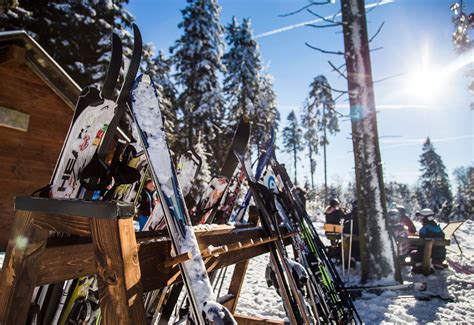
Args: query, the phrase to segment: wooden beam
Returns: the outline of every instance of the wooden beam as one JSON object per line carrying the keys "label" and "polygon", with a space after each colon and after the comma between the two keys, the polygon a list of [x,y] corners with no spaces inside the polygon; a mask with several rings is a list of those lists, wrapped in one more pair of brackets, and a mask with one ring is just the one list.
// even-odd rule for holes
{"label": "wooden beam", "polygon": [[423,252],[423,261],[422,270],[424,275],[426,276],[430,274],[431,262],[431,257],[434,240],[425,240],[425,242]]}
{"label": "wooden beam", "polygon": [[21,211],[17,211],[12,235],[9,240],[6,255],[0,280],[0,324],[24,324],[26,321],[34,288],[36,284],[38,275],[38,266],[45,248],[48,234],[46,230],[36,227],[33,220],[34,216],[31,212]]}
{"label": "wooden beam", "polygon": [[229,295],[232,295],[232,299],[224,304],[232,314],[234,314],[237,306],[241,291],[244,281],[249,262],[249,260],[245,260],[236,264],[233,273],[229,287],[228,292]]}
{"label": "wooden beam", "polygon": [[57,232],[62,232],[70,234],[82,236],[86,236],[90,237],[91,233],[89,221],[89,218],[85,217],[66,217],[58,215],[51,215],[53,214],[43,215],[39,214],[35,216],[35,225],[47,230]]}
{"label": "wooden beam", "polygon": [[10,45],[5,52],[1,55],[0,56],[0,65],[7,66],[13,66],[15,67],[25,63],[25,58],[26,50],[22,47],[15,45]]}
{"label": "wooden beam", "polygon": [[280,324],[285,324],[283,320],[275,319],[267,319],[259,317],[242,315],[239,314],[235,314],[234,317],[238,324],[241,325],[256,325],[269,324],[273,325]]}
{"label": "wooden beam", "polygon": [[[52,245],[47,247],[44,253],[44,258],[39,262],[38,279],[38,285],[58,282],[93,274],[97,271],[93,256],[94,252],[93,245],[89,242],[62,246]],[[164,267],[164,261],[168,260],[171,253],[171,241],[163,237],[143,236],[144,234],[137,233],[139,247],[138,254],[140,263],[141,277],[144,292],[157,289],[180,280],[178,267]],[[232,245],[236,240],[242,243],[242,250],[229,250],[232,254],[226,253],[216,258],[212,257],[206,266],[210,266],[214,262],[216,269],[237,263],[244,260],[269,252],[267,245],[260,244],[263,240],[258,240],[263,234],[261,228],[250,228],[218,234],[214,236],[211,231],[197,237],[201,247],[207,247],[211,245],[226,245],[235,249]],[[290,244],[287,238],[285,243]]]}
{"label": "wooden beam", "polygon": [[100,301],[102,321],[103,324],[144,324],[145,317],[144,313],[142,291],[140,281],[140,270],[137,256],[133,262],[136,251],[136,244],[132,221],[130,218],[120,225],[116,220],[100,219],[90,219],[90,223],[96,264]]}

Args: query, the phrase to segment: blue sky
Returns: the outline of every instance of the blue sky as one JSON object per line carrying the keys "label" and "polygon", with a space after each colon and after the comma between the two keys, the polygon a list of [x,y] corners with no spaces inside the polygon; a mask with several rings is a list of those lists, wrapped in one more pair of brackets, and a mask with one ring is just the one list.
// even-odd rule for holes
{"label": "blue sky", "polygon": [[[369,38],[375,32],[381,23],[385,22],[383,29],[371,46],[384,48],[372,53],[372,67],[374,80],[397,75],[401,76],[375,84],[375,92],[382,157],[386,181],[395,180],[414,184],[419,176],[419,158],[422,140],[430,135],[438,152],[442,157],[451,176],[454,167],[472,165],[474,148],[473,135],[474,116],[468,105],[474,100],[467,90],[468,80],[463,73],[467,67],[454,71],[450,68],[459,57],[454,53],[451,42],[452,25],[450,7],[452,0],[384,0],[386,4],[379,6],[368,15]],[[330,70],[327,60],[340,64],[344,61],[338,56],[319,53],[305,46],[304,41],[327,50],[343,50],[342,35],[338,28],[315,29],[307,26],[259,37],[263,34],[314,19],[311,15],[304,12],[287,18],[279,15],[295,10],[306,4],[307,0],[220,0],[222,24],[227,24],[234,15],[240,19],[251,17],[254,33],[258,39],[263,60],[273,77],[283,125],[290,110],[299,111],[308,93],[311,80],[318,74],[325,74],[335,89],[347,89],[346,81]],[[186,4],[185,0],[131,0],[128,8],[136,18],[146,42],[153,42],[156,48],[167,50],[181,34],[178,24],[181,20],[181,10]],[[350,122],[343,119],[340,124],[341,132],[331,138],[328,150],[328,177],[331,182],[351,180],[353,176],[353,157],[350,136]],[[315,11],[324,16],[336,13],[341,8],[338,0],[333,4],[315,7]],[[300,170],[300,182],[309,177],[307,153],[301,153]],[[317,183],[323,183],[322,156],[317,157]],[[342,99],[338,104],[338,111],[348,114],[348,103]],[[292,166],[290,156],[279,152],[280,160]],[[427,80],[432,86],[422,88],[417,80]],[[377,2],[373,0],[365,4]]]}

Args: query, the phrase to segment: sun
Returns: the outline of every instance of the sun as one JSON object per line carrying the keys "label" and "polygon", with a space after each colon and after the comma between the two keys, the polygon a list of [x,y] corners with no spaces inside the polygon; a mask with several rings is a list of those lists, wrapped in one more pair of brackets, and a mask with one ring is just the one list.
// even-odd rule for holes
{"label": "sun", "polygon": [[426,66],[412,72],[408,78],[408,88],[411,94],[416,97],[421,99],[428,100],[433,98],[437,96],[441,90],[441,83],[442,79],[440,71],[432,67],[426,67]]}

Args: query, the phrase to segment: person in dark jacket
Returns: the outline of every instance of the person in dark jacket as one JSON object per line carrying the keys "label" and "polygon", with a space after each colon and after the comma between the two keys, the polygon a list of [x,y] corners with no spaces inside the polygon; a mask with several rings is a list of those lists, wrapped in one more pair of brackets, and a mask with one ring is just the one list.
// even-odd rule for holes
{"label": "person in dark jacket", "polygon": [[[445,235],[441,228],[434,219],[434,212],[430,209],[424,209],[419,212],[422,219],[422,227],[419,232],[420,238],[445,238]],[[447,267],[447,264],[445,262],[446,254],[446,250],[445,246],[433,246],[431,258],[433,267],[437,269],[442,269]],[[421,272],[424,249],[424,247],[419,247],[414,255],[414,259],[415,265],[412,272],[417,273]]]}
{"label": "person in dark jacket", "polygon": [[156,188],[153,180],[149,179],[145,182],[145,184],[141,194],[139,203],[137,207],[138,213],[138,219],[140,227],[140,230],[142,230],[151,214],[155,205],[157,202],[156,192]]}
{"label": "person in dark jacket", "polygon": [[324,212],[326,219],[326,223],[331,224],[340,224],[341,220],[344,219],[344,213],[340,208],[340,204],[338,200],[336,199],[331,199],[329,205],[325,210]]}

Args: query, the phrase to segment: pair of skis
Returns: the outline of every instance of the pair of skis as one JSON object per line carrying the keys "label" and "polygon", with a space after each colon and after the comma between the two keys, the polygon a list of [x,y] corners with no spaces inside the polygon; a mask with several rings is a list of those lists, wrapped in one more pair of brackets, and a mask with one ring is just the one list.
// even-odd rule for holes
{"label": "pair of skis", "polygon": [[[110,168],[105,162],[105,156],[110,150],[114,140],[118,125],[125,112],[130,91],[141,61],[142,45],[141,36],[137,26],[133,24],[134,36],[134,44],[132,57],[119,94],[115,101],[115,90],[122,65],[122,45],[118,35],[112,34],[112,51],[111,58],[103,86],[100,92],[95,87],[86,87],[80,94],[69,130],[49,185],[39,191],[39,195],[45,197],[72,199],[80,198],[87,199],[92,199],[97,191],[102,191],[115,179],[116,184],[118,179],[124,179],[123,175],[114,175]],[[98,315],[98,304],[95,300],[96,307],[92,308],[91,303],[87,303],[87,296],[97,291],[93,286],[92,279],[83,278],[79,280],[70,280],[63,284],[40,287],[34,303],[40,310],[31,317],[32,322],[55,323],[63,324],[71,321],[70,316],[78,307],[78,302],[84,303],[86,311],[74,313],[79,317],[86,317],[89,321]],[[128,180],[133,183],[136,179]],[[85,321],[85,318],[76,321]]]}
{"label": "pair of skis", "polygon": [[268,236],[277,236],[279,240],[269,243],[271,263],[275,274],[280,295],[283,299],[288,316],[292,324],[306,324],[315,323],[314,319],[307,311],[304,299],[297,285],[293,276],[292,268],[279,228],[279,221],[276,214],[272,212],[276,210],[268,205],[271,203],[266,196],[268,195],[272,196],[269,189],[258,183],[248,162],[244,158],[245,153],[236,151],[235,154],[244,170],[255,203],[259,211],[261,224],[264,230]]}
{"label": "pair of skis", "polygon": [[162,115],[159,106],[158,95],[151,79],[147,75],[143,75],[137,79],[132,92],[132,116],[140,132],[140,137],[149,163],[151,176],[155,183],[173,246],[176,254],[191,253],[192,258],[179,266],[184,284],[187,290],[194,320],[198,323],[213,322],[217,324],[237,324],[227,309],[216,302],[209,279],[192,226],[181,189],[178,180],[174,164],[171,158],[164,130]]}
{"label": "pair of skis", "polygon": [[328,256],[325,247],[311,221],[299,196],[296,192],[297,190],[294,186],[284,166],[279,164],[274,154],[271,160],[272,169],[282,182],[284,193],[289,205],[294,213],[292,215],[294,219],[293,223],[301,234],[308,251],[308,258],[312,273],[316,278],[317,283],[322,291],[321,294],[327,298],[323,300],[327,303],[329,315],[334,321],[350,322],[355,321],[361,323],[362,322],[351,300],[337,271]]}

